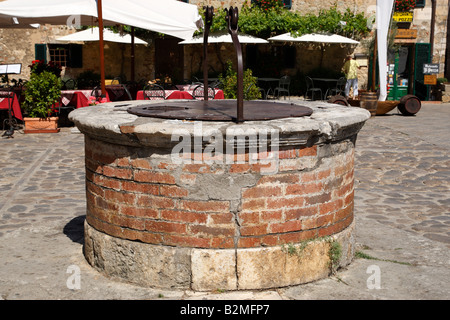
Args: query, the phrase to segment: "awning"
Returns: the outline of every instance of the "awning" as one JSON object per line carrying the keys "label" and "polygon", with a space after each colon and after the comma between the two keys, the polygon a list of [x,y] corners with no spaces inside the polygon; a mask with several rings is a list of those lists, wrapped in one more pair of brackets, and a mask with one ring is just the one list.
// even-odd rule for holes
{"label": "awning", "polygon": [[[99,41],[99,27],[94,27],[88,29],[61,37],[57,38],[56,41],[61,42],[78,42],[95,41]],[[131,35],[127,34],[120,35],[119,33],[115,33],[109,29],[103,29],[103,40],[106,41],[120,43],[125,43],[132,44],[132,39]],[[147,42],[135,37],[133,42],[136,44],[147,44]]]}
{"label": "awning", "polygon": [[[183,39],[189,39],[202,24],[202,20],[199,14],[197,6],[174,0],[102,0],[103,25],[123,24],[162,33]],[[79,25],[95,25],[97,21],[97,1],[93,0],[17,0],[6,0],[0,3],[0,28],[17,27],[21,24],[25,29],[31,24],[45,24],[74,26]]]}
{"label": "awning", "polygon": [[[0,27],[17,27],[17,23],[22,24],[25,28],[32,24],[38,23],[42,24],[65,25],[73,26],[80,25],[95,25],[97,16],[100,30],[104,25],[121,24],[141,28],[169,35],[183,39],[191,38],[196,30],[204,24],[196,6],[175,0],[47,0],[6,0],[0,3]],[[103,33],[99,40],[100,56],[100,68],[102,88],[102,92],[105,93],[105,77],[103,47]]]}
{"label": "awning", "polygon": [[318,34],[320,33],[307,34],[297,37],[292,36],[291,33],[287,33],[269,38],[268,40],[272,41],[293,42],[310,42],[325,43],[348,44],[359,44],[359,42],[355,40],[335,34]]}
{"label": "awning", "polygon": [[[233,43],[232,39],[230,34],[225,32],[221,33],[213,33],[209,34],[208,39],[208,43]],[[263,43],[268,43],[268,41],[264,39],[259,38],[249,35],[239,33],[238,38],[240,43],[254,44]],[[203,35],[196,37],[179,42],[179,44],[203,44]]]}

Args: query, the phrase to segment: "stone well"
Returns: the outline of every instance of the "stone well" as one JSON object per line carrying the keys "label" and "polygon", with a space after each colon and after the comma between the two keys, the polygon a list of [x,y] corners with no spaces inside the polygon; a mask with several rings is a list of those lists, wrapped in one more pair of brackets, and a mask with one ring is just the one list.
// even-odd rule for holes
{"label": "stone well", "polygon": [[332,269],[350,264],[354,253],[354,151],[357,134],[370,115],[367,110],[324,103],[290,100],[294,109],[297,104],[311,108],[314,112],[310,116],[258,121],[247,121],[238,125],[232,122],[175,120],[137,116],[127,112],[128,107],[140,105],[143,101],[118,102],[78,109],[69,115],[85,137],[86,186],[87,203],[84,254],[89,263],[104,274],[144,286],[189,289],[203,291],[220,289],[233,290],[274,288],[309,282],[329,276]]}

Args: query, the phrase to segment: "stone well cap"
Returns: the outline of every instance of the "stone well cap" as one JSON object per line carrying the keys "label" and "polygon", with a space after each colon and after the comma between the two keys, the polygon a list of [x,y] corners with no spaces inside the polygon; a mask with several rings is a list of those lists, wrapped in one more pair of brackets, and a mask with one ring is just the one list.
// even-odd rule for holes
{"label": "stone well cap", "polygon": [[[148,117],[142,117],[128,113],[127,109],[134,106],[138,106],[144,104],[161,103],[157,100],[135,101],[125,101],[101,104],[77,109],[70,113],[69,117],[83,134],[89,135],[101,140],[134,146],[140,145],[169,148],[175,143],[171,141],[172,136],[182,130],[194,137],[200,134],[203,138],[218,132],[232,134],[236,131],[251,130],[258,132],[263,132],[269,129],[278,131],[281,145],[285,142],[289,145],[305,145],[313,140],[315,144],[330,141],[338,141],[357,134],[365,122],[370,118],[370,114],[367,110],[357,107],[350,107],[318,101],[291,100],[289,102],[294,109],[296,105],[310,107],[314,112],[309,116],[278,119],[263,121],[249,121],[239,124],[231,122],[209,121],[195,121],[177,120]],[[201,132],[198,131],[198,123],[201,123]]]}

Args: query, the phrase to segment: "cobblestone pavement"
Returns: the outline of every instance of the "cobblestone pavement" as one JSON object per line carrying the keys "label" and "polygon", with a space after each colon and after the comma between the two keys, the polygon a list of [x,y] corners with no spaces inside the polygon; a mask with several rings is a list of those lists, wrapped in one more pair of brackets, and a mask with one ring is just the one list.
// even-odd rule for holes
{"label": "cobblestone pavement", "polygon": [[[16,131],[13,139],[0,139],[0,300],[29,299],[282,299],[450,299],[450,125],[450,104],[424,104],[416,116],[405,117],[394,112],[369,119],[361,131],[356,142],[355,177],[355,211],[358,248],[379,260],[357,259],[335,276],[309,284],[271,290],[236,292],[219,292],[201,293],[197,292],[143,288],[103,277],[89,266],[82,255],[83,225],[85,211],[84,158],[84,137],[71,128],[63,128],[59,134],[23,134]],[[367,290],[367,268],[374,264],[382,268],[382,290]],[[74,264],[81,269],[82,285],[80,290],[69,289],[67,269]]]}
{"label": "cobblestone pavement", "polygon": [[377,221],[391,226],[420,234],[427,238],[445,243],[450,247],[450,125],[450,113],[448,105],[425,105],[424,110],[415,117],[405,117],[394,111],[387,116],[372,117],[365,125],[358,136],[356,144],[355,178],[356,215],[360,214]]}

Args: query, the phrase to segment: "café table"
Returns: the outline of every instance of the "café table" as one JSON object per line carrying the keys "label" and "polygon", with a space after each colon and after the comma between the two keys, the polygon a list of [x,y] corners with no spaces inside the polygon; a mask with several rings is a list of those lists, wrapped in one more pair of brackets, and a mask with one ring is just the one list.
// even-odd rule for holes
{"label": "caf\u00e9 table", "polygon": [[14,117],[20,120],[23,120],[23,117],[21,109],[17,95],[14,92],[10,91],[0,91],[0,110],[9,110],[10,105],[12,102],[11,109],[13,118]]}
{"label": "caf\u00e9 table", "polygon": [[325,94],[324,100],[326,97],[327,93],[330,89],[335,88],[337,83],[339,79],[329,78],[316,77],[311,79],[316,82],[319,82],[323,85],[319,86],[324,90],[322,91],[326,93]]}
{"label": "caf\u00e9 table", "polygon": [[264,90],[265,96],[263,99],[266,99],[270,91],[274,92],[272,87],[275,83],[275,87],[277,86],[280,80],[279,78],[263,77],[258,77],[258,79],[257,79],[260,84],[259,86]]}
{"label": "caf\u00e9 table", "polygon": [[131,100],[132,98],[133,97],[129,97],[124,85],[120,84],[113,84],[109,85],[106,85],[105,88],[107,92],[108,98],[109,96],[110,101],[122,101]]}
{"label": "caf\u00e9 table", "polygon": [[[62,90],[61,93],[61,102],[64,107],[71,106],[78,108],[89,106],[89,98],[92,94],[92,90],[91,89],[87,89],[85,90]],[[110,101],[108,91],[107,94],[106,98],[108,102]]]}
{"label": "caf\u00e9 table", "polygon": [[[165,99],[169,100],[170,99],[194,99],[193,96],[193,89],[183,90],[166,90],[164,91],[165,95]],[[215,89],[215,98],[213,99],[224,99],[224,95],[223,90]],[[137,92],[136,100],[144,100],[144,94],[143,90],[141,90]],[[150,99],[159,99],[163,100],[160,98],[154,98],[150,97]]]}

